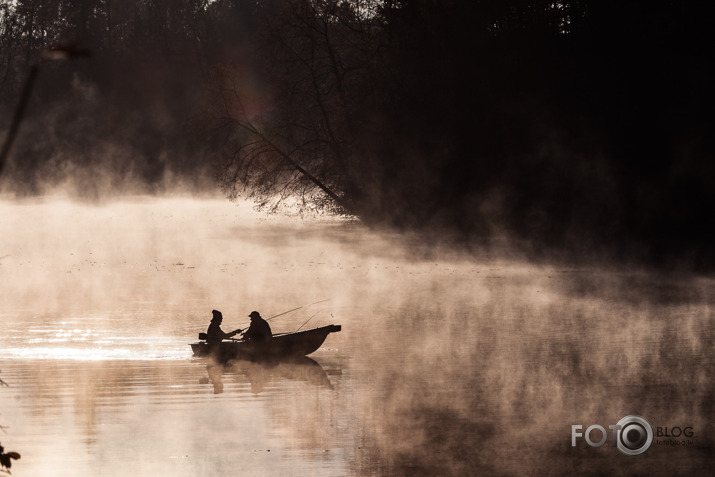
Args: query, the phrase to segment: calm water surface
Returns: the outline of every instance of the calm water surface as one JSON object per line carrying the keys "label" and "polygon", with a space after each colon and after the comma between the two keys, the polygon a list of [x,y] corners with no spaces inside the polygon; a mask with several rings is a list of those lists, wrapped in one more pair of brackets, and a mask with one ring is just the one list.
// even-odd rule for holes
{"label": "calm water surface", "polygon": [[[503,253],[460,254],[446,249],[426,249],[408,238],[382,235],[346,222],[265,218],[223,200],[135,198],[96,206],[49,198],[40,200],[0,202],[0,317],[5,332],[0,337],[0,377],[10,386],[0,389],[0,424],[7,426],[0,443],[23,456],[13,467],[14,476],[177,475],[323,475],[327,476],[410,475],[668,475],[697,473],[712,464],[714,399],[713,308],[715,286],[709,277],[653,275],[632,270],[537,264]],[[223,311],[225,331],[248,325],[248,313],[256,308],[266,317],[322,300],[271,321],[275,333],[335,323],[344,326],[307,360],[270,366],[241,362],[222,368],[192,357],[188,343],[207,327],[213,308]],[[654,444],[643,456],[629,457],[612,447],[571,446],[571,425],[613,424],[628,414],[643,415],[656,427],[692,426],[695,435],[681,447]]]}

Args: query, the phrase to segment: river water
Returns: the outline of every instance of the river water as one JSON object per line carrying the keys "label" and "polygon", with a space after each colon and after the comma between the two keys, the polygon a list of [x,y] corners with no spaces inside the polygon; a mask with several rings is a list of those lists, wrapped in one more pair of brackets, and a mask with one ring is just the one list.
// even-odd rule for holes
{"label": "river water", "polygon": [[[0,201],[0,372],[0,420],[4,450],[23,454],[11,469],[14,476],[184,476],[263,475],[267,476],[490,475],[693,475],[713,465],[715,400],[713,311],[715,284],[710,277],[658,274],[606,266],[574,267],[530,261],[504,251],[458,252],[449,248],[421,246],[415,238],[375,232],[349,221],[263,217],[246,206],[219,199],[135,197],[95,204],[52,198]],[[223,311],[225,331],[245,327],[254,308],[266,317],[303,307],[271,321],[274,333],[332,324],[342,324],[342,332],[329,335],[322,348],[302,362],[268,366],[243,361],[222,368],[192,356],[189,344],[209,324],[212,308]],[[630,457],[610,444],[592,447],[580,436],[572,446],[572,426],[612,425],[629,414],[645,417],[653,427],[654,442],[644,454]],[[592,442],[601,441],[599,429],[588,434]]]}

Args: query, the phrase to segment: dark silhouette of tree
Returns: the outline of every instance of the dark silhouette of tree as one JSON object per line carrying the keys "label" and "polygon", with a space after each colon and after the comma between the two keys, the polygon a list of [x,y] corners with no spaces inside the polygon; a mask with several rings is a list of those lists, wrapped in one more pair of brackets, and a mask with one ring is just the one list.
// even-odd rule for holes
{"label": "dark silhouette of tree", "polygon": [[[693,2],[654,2],[645,7],[612,2],[567,1],[437,2],[414,0],[358,4],[353,2],[296,0],[271,3],[270,15],[261,24],[262,81],[269,86],[270,101],[260,117],[247,117],[243,108],[228,108],[239,134],[222,136],[225,156],[221,177],[227,190],[236,193],[236,185],[265,202],[279,203],[286,195],[302,197],[301,204],[320,209],[333,202],[368,221],[420,228],[455,228],[468,236],[488,236],[496,230],[529,240],[536,246],[608,248],[616,242],[622,252],[661,260],[671,251],[701,250],[700,258],[712,257],[713,228],[707,218],[715,209],[715,196],[708,191],[715,174],[706,157],[714,150],[706,132],[712,121],[707,111],[713,100],[705,65],[712,61],[703,7]],[[274,145],[322,183],[336,198],[275,151]],[[246,89],[235,85],[228,89],[235,98],[246,98]],[[239,125],[248,119],[254,130]]]}
{"label": "dark silhouette of tree", "polygon": [[71,67],[58,63],[44,69],[27,109],[26,128],[18,137],[4,175],[18,191],[41,192],[43,181],[86,175],[81,190],[90,196],[125,183],[124,178],[140,179],[149,191],[160,189],[166,176],[191,180],[215,172],[229,196],[244,195],[273,210],[289,205],[299,210],[351,214],[369,222],[416,229],[452,231],[469,240],[505,233],[539,248],[604,248],[659,261],[669,255],[713,258],[715,227],[709,218],[715,210],[712,126],[712,31],[705,6],[693,1],[628,4],[612,1],[493,0],[480,2],[412,0],[263,0],[258,2],[189,0],[0,0],[0,127],[7,129],[29,70],[39,53],[67,40],[81,40],[95,54],[91,62]]}
{"label": "dark silhouette of tree", "polygon": [[[370,183],[364,176],[370,169],[358,154],[355,132],[360,130],[357,106],[364,97],[370,79],[372,63],[376,60],[378,44],[372,32],[376,26],[374,19],[364,16],[357,8],[374,5],[367,2],[358,3],[293,1],[275,2],[268,12],[261,12],[260,49],[262,60],[247,72],[236,65],[216,71],[209,103],[221,109],[212,113],[216,120],[213,125],[226,159],[221,169],[221,179],[231,195],[235,195],[240,187],[274,209],[290,198],[297,198],[301,208],[320,210],[326,209],[362,215],[364,191]],[[260,92],[259,83],[268,84],[270,95]]]}

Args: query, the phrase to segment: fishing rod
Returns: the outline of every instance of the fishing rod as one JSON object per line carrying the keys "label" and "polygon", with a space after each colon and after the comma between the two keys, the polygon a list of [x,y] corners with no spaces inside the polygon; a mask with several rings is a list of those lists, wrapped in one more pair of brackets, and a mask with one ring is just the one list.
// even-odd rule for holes
{"label": "fishing rod", "polygon": [[[269,318],[265,319],[266,322],[278,317],[306,307],[325,302],[331,299],[326,299],[318,301],[308,304],[286,311],[273,316]],[[235,331],[238,333],[243,333],[247,331],[248,327],[243,329],[240,328]],[[236,339],[228,338],[234,341],[240,341]],[[312,316],[308,321],[313,318]]]}
{"label": "fishing rod", "polygon": [[265,321],[269,321],[280,316],[287,314],[312,305],[328,301],[331,299],[325,299],[323,300],[317,301],[312,303],[295,308],[278,314],[266,319],[265,320]]}
{"label": "fishing rod", "polygon": [[295,331],[296,333],[311,320],[312,320],[312,318],[316,316],[320,311],[319,311],[314,314]]}

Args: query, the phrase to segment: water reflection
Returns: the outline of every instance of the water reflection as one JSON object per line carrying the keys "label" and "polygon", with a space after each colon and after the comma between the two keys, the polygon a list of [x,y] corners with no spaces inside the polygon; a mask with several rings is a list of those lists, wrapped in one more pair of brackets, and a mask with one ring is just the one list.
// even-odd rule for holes
{"label": "water reflection", "polygon": [[351,400],[331,383],[342,379],[342,366],[333,360],[326,369],[315,360],[307,358],[296,362],[267,364],[239,362],[228,365],[216,365],[203,359],[135,361],[23,360],[2,360],[3,378],[11,385],[0,393],[0,406],[8,433],[3,442],[22,452],[23,459],[13,475],[53,475],[46,463],[57,469],[71,469],[75,475],[218,475],[239,469],[249,475],[286,475],[299,468],[299,475],[346,475],[344,456],[355,444],[351,437],[338,439],[334,431],[351,421],[339,413],[337,403]]}
{"label": "water reflection", "polygon": [[276,384],[286,380],[296,381],[315,386],[334,389],[327,373],[318,362],[308,357],[299,357],[288,360],[274,361],[251,361],[243,360],[230,362],[226,364],[217,363],[210,361],[206,366],[208,377],[203,377],[199,380],[199,384],[212,384],[214,394],[220,394],[224,392],[224,375],[230,379],[245,378],[250,384],[250,393],[257,394],[274,389]]}
{"label": "water reflection", "polygon": [[224,387],[222,377],[222,375],[225,371],[225,365],[219,364],[207,364],[208,378],[202,378],[198,383],[203,384],[211,383],[213,386],[213,390],[214,394],[222,394]]}

